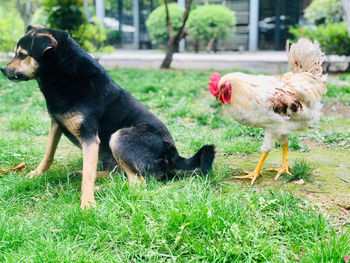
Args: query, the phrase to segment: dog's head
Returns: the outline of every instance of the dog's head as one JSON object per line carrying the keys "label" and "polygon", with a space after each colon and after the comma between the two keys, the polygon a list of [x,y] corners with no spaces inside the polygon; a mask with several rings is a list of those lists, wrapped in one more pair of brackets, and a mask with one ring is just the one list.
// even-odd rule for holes
{"label": "dog's head", "polygon": [[68,38],[68,33],[64,32],[66,31],[47,29],[40,26],[28,26],[26,34],[19,40],[15,49],[15,56],[12,61],[5,66],[1,68],[1,72],[10,80],[15,81],[24,81],[34,79],[39,68],[42,58],[47,54],[55,52],[58,47],[62,44],[64,40]]}

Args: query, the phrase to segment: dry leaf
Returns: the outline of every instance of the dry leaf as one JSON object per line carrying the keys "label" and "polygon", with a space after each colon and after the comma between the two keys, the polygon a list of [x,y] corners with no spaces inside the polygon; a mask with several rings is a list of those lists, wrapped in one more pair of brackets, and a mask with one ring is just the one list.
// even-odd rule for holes
{"label": "dry leaf", "polygon": [[0,171],[0,174],[5,174],[11,171],[15,171],[23,169],[27,166],[26,165],[25,163],[22,163],[13,168],[8,170],[2,171]]}

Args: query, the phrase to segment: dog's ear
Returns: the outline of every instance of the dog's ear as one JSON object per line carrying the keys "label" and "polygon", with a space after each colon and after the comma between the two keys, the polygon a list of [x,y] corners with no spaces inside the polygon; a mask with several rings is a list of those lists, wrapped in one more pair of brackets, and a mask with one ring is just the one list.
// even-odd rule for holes
{"label": "dog's ear", "polygon": [[35,29],[45,28],[41,25],[29,25],[30,26],[27,26],[26,32],[27,34],[30,30]]}
{"label": "dog's ear", "polygon": [[44,55],[45,52],[49,50],[54,50],[66,40],[69,36],[67,32],[60,30],[45,29],[41,30],[39,29],[37,32],[36,30],[32,41],[32,52],[35,57],[38,58]]}
{"label": "dog's ear", "polygon": [[51,49],[56,49],[58,45],[58,43],[56,39],[54,38],[52,34],[43,32],[44,33],[38,32],[33,37],[32,48],[32,52],[34,56],[34,57],[38,58],[44,55],[45,52]]}
{"label": "dog's ear", "polygon": [[60,30],[49,30],[50,32],[58,42],[59,43],[60,43],[69,37],[69,35],[66,31]]}

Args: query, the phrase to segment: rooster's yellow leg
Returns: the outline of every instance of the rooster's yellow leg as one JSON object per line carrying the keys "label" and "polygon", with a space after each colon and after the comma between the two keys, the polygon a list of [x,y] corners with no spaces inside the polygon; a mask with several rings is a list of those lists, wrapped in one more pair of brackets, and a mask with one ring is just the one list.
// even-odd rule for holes
{"label": "rooster's yellow leg", "polygon": [[289,166],[287,161],[288,161],[287,155],[288,147],[288,142],[286,142],[283,146],[283,154],[282,167],[279,169],[268,169],[268,171],[274,171],[278,172],[274,180],[278,180],[280,176],[284,173],[291,175],[290,171],[289,173],[290,166]]}
{"label": "rooster's yellow leg", "polygon": [[253,172],[248,172],[246,176],[236,176],[233,178],[238,179],[251,179],[251,185],[253,185],[256,180],[260,175],[260,172],[263,165],[269,153],[270,152],[267,152],[262,154],[258,163],[256,167]]}

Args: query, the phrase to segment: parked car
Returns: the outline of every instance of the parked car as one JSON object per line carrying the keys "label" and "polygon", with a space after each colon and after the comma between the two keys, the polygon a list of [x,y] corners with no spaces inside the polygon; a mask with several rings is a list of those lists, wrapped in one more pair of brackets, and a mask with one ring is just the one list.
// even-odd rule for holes
{"label": "parked car", "polygon": [[[274,16],[270,16],[272,17],[267,17],[259,21],[259,33],[261,41],[266,42],[264,46],[270,45],[268,46],[273,45],[274,41],[276,24],[276,17]],[[290,35],[288,31],[289,27],[293,26],[297,23],[296,19],[292,19],[291,17],[283,15],[281,15],[280,18],[280,22],[279,26],[280,32],[280,43],[284,43],[286,40]],[[282,50],[285,46],[281,44],[279,47],[274,47]]]}

